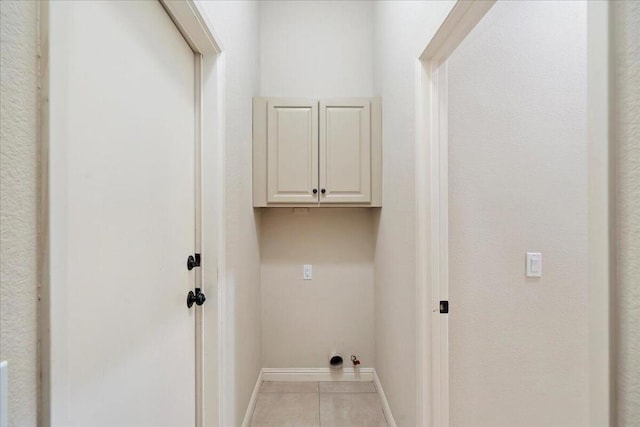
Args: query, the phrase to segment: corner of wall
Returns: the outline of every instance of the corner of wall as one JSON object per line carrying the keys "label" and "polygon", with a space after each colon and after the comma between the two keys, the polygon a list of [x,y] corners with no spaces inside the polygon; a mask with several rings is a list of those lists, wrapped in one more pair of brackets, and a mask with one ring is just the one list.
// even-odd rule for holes
{"label": "corner of wall", "polygon": [[252,99],[259,91],[259,1],[241,2],[199,2],[224,44],[225,69],[225,204],[225,277],[220,280],[226,288],[226,308],[225,331],[228,341],[223,343],[226,361],[230,364],[223,371],[225,388],[222,398],[222,411],[225,425],[240,425],[261,367],[260,308],[260,260],[259,247],[260,213],[252,206],[252,180],[251,141]]}
{"label": "corner of wall", "polygon": [[616,189],[616,221],[617,283],[614,303],[616,308],[613,321],[616,329],[615,358],[617,363],[615,374],[617,400],[611,410],[617,414],[619,426],[630,426],[640,419],[640,365],[637,359],[640,337],[640,289],[637,285],[640,274],[640,232],[640,184],[640,91],[640,81],[638,71],[640,60],[640,2],[612,2],[612,19],[613,23],[611,69],[613,80],[612,118]]}
{"label": "corner of wall", "polygon": [[0,177],[0,214],[2,218],[0,222],[0,268],[2,275],[0,286],[0,359],[9,361],[8,386],[11,391],[8,397],[9,425],[36,426],[38,407],[38,375],[39,371],[37,341],[38,337],[37,311],[38,279],[38,216],[39,180],[38,159],[39,154],[38,131],[38,7],[37,2],[4,1],[0,3],[2,51],[0,57],[2,76],[0,83],[1,104],[0,119]]}

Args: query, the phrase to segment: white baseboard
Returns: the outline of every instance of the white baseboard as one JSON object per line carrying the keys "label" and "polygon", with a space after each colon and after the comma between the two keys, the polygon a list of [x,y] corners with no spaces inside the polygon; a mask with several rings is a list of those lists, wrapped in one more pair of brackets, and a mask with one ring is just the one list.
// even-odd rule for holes
{"label": "white baseboard", "polygon": [[374,369],[373,374],[373,379],[374,385],[379,395],[379,397],[382,403],[383,410],[388,426],[389,427],[397,427],[394,419],[389,405],[382,387],[381,383],[377,374]]}
{"label": "white baseboard", "polygon": [[250,426],[253,415],[255,409],[256,403],[258,396],[259,390],[263,381],[263,370],[261,369],[258,376],[253,392],[246,411],[242,425],[242,427],[248,427]]}
{"label": "white baseboard", "polygon": [[353,368],[333,369],[327,368],[262,368],[263,381],[373,381],[374,368]]}

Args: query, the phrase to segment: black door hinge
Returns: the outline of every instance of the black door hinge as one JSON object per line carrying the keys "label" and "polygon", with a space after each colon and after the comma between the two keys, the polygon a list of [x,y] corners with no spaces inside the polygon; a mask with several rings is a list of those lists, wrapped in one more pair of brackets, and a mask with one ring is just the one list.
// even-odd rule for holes
{"label": "black door hinge", "polygon": [[444,301],[440,301],[439,306],[440,313],[444,313],[445,314],[449,313],[449,302],[445,300]]}
{"label": "black door hinge", "polygon": [[196,267],[200,267],[201,263],[201,255],[197,253],[193,255],[189,255],[187,261],[187,266],[188,270],[191,270]]}

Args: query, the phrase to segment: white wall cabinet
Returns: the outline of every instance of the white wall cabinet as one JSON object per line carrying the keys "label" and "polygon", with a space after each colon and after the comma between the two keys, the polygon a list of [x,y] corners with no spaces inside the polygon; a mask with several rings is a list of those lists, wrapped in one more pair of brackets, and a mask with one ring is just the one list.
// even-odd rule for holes
{"label": "white wall cabinet", "polygon": [[338,206],[381,207],[382,166],[381,129],[381,98],[361,98],[318,100],[263,98],[254,98],[253,144],[253,194],[255,207]]}

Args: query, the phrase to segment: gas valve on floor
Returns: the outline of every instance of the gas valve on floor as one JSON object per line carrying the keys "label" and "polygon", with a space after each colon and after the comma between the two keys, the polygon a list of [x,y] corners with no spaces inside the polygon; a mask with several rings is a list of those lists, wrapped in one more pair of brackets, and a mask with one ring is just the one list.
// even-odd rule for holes
{"label": "gas valve on floor", "polygon": [[356,367],[361,363],[358,359],[356,355],[351,355],[351,360],[355,368]]}

